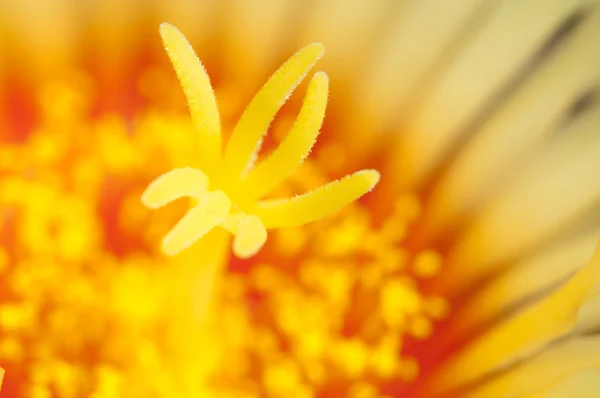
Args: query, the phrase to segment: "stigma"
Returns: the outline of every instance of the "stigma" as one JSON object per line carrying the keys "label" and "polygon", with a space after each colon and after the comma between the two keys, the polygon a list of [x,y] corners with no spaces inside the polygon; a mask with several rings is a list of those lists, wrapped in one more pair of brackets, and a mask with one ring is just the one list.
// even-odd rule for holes
{"label": "stigma", "polygon": [[265,199],[269,194],[289,177],[303,162],[316,142],[325,116],[328,94],[328,77],[323,71],[312,75],[301,109],[286,137],[270,155],[255,164],[262,141],[275,115],[323,54],[325,49],[321,43],[310,44],[296,53],[275,72],[253,98],[242,114],[227,143],[223,145],[219,111],[209,77],[193,49],[181,32],[171,25],[164,23],[160,29],[163,42],[185,93],[197,136],[200,168],[181,168],[172,170],[156,178],[143,193],[142,202],[149,208],[158,208],[183,197],[192,198],[194,205],[163,239],[162,248],[169,255],[174,255],[186,249],[216,227],[224,228],[234,235],[233,252],[237,257],[248,258],[257,253],[266,242],[267,230],[300,226],[322,218],[339,210],[372,190],[379,180],[379,173],[374,170],[362,170],[336,181],[329,182],[314,190],[289,199]]}

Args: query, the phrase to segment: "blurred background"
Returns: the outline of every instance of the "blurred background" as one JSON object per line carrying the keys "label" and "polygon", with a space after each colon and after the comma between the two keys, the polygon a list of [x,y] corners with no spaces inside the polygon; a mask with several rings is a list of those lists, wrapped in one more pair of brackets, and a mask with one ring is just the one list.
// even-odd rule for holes
{"label": "blurred background", "polygon": [[[1,396],[9,398],[92,397],[316,397],[345,396],[362,398],[418,394],[431,369],[499,313],[538,297],[587,262],[599,235],[600,169],[597,93],[600,76],[600,12],[596,1],[572,0],[349,0],[222,0],[3,0],[0,4],[0,366],[6,370]],[[141,206],[140,195],[150,181],[171,168],[196,165],[193,130],[182,91],[160,41],[158,26],[165,21],[177,26],[190,41],[207,70],[216,93],[225,137],[247,104],[271,73],[297,50],[314,40],[324,43],[327,52],[316,68],[330,76],[330,101],[320,140],[308,160],[276,195],[293,195],[364,167],[376,167],[384,176],[376,191],[339,214],[306,227],[270,232],[267,246],[254,258],[244,261],[231,257],[229,248],[211,245],[211,237],[172,259],[160,253],[160,240],[186,210],[186,202],[152,212]],[[448,309],[459,305],[490,278],[520,263],[539,264],[543,254],[555,268],[527,295],[465,327],[457,327]],[[281,141],[296,116],[306,88],[302,85],[273,121],[265,152]],[[505,288],[495,290],[498,303],[513,294]],[[452,328],[459,330],[456,341],[443,336]]]}

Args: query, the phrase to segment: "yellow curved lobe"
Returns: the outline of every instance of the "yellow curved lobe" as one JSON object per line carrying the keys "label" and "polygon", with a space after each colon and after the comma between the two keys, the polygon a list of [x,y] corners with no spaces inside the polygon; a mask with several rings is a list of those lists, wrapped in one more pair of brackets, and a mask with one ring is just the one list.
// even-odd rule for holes
{"label": "yellow curved lobe", "polygon": [[328,76],[322,72],[317,72],[311,81],[299,115],[285,139],[273,153],[254,168],[242,182],[242,190],[248,198],[257,199],[267,194],[296,170],[308,155],[315,143],[324,119],[328,94]]}
{"label": "yellow curved lobe", "polygon": [[263,137],[277,112],[287,100],[297,86],[304,78],[309,71],[324,53],[324,46],[319,43],[313,43],[300,50],[278,69],[257,93],[240,118],[226,146],[224,157],[225,167],[233,179],[238,179],[252,161],[252,157],[259,148]]}
{"label": "yellow curved lobe", "polygon": [[160,27],[161,36],[166,50],[170,58],[185,93],[194,126],[199,138],[200,164],[205,171],[213,170],[221,153],[221,132],[219,111],[214,93],[208,76],[201,62],[191,46],[181,32],[173,26],[164,22]]}
{"label": "yellow curved lobe", "polygon": [[164,174],[155,179],[147,188],[142,195],[142,200],[143,204],[150,208],[159,208],[173,201],[183,197],[188,197],[199,198],[207,191],[208,187],[209,181],[205,174],[199,170],[191,168],[183,168],[179,169],[175,169]]}
{"label": "yellow curved lobe", "polygon": [[240,220],[233,244],[234,253],[241,258],[247,258],[252,256],[257,253],[260,248],[264,245],[267,237],[267,231],[261,219],[255,215],[249,215]]}
{"label": "yellow curved lobe", "polygon": [[364,170],[345,177],[338,181],[334,181],[324,185],[315,190],[295,198],[260,202],[255,209],[256,214],[261,218],[268,229],[299,226],[317,220],[338,210],[357,199],[373,188],[379,180],[380,176],[376,170]]}

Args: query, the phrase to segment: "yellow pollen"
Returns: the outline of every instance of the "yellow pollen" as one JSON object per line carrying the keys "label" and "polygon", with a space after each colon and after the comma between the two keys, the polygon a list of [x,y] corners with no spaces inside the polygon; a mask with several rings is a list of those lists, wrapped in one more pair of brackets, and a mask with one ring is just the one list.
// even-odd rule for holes
{"label": "yellow pollen", "polygon": [[400,377],[406,381],[412,381],[417,378],[419,374],[420,368],[419,370],[419,365],[415,358],[407,357],[402,360],[400,367],[399,373]]}
{"label": "yellow pollen", "polygon": [[381,289],[381,307],[382,315],[387,324],[393,327],[399,327],[403,326],[405,319],[408,315],[416,314],[421,311],[422,305],[422,299],[416,291],[411,287],[399,280],[391,280]]}
{"label": "yellow pollen", "polygon": [[295,392],[301,385],[300,375],[297,367],[294,363],[290,361],[285,362],[273,365],[266,369],[263,375],[263,383],[267,391],[273,396],[279,396],[284,395],[289,396]]}
{"label": "yellow pollen", "polygon": [[370,384],[364,382],[360,382],[352,386],[348,394],[349,398],[378,398],[378,393],[376,387]]}
{"label": "yellow pollen", "polygon": [[410,223],[416,220],[421,213],[421,204],[419,200],[415,195],[405,194],[397,199],[395,203],[395,212],[396,216],[401,217],[405,222]]}
{"label": "yellow pollen", "polygon": [[255,96],[240,118],[222,152],[220,118],[213,89],[203,66],[184,36],[174,27],[166,23],[161,25],[161,36],[187,98],[198,141],[202,171],[193,169],[177,169],[162,175],[149,185],[142,197],[143,204],[155,209],[182,197],[192,197],[197,203],[167,235],[163,242],[163,248],[168,255],[178,254],[218,225],[235,235],[233,249],[235,255],[244,258],[255,255],[265,243],[268,229],[301,226],[333,213],[370,191],[379,181],[379,173],[373,170],[363,170],[337,181],[326,184],[311,192],[290,199],[266,201],[262,199],[294,172],[307,156],[315,143],[325,115],[328,93],[328,79],[325,73],[317,71],[311,80],[300,112],[287,135],[276,149],[265,159],[253,166],[264,135],[278,111],[324,52],[323,46],[317,43],[306,46],[294,55],[276,71]]}
{"label": "yellow pollen", "polygon": [[9,260],[8,255],[5,249],[1,247],[0,248],[0,274],[1,274],[8,268]]}
{"label": "yellow pollen", "polygon": [[427,317],[423,316],[417,316],[410,321],[409,329],[410,333],[416,338],[421,340],[430,337],[433,327],[431,321]]}
{"label": "yellow pollen", "polygon": [[437,296],[433,296],[426,299],[425,304],[425,310],[432,318],[437,319],[444,319],[449,313],[449,304],[447,300],[442,297]]}
{"label": "yellow pollen", "polygon": [[385,337],[382,341],[375,349],[372,354],[370,360],[372,368],[380,377],[387,378],[392,378],[397,372],[399,368],[399,364],[397,352],[398,352],[397,338],[389,338]]}
{"label": "yellow pollen", "polygon": [[8,337],[0,341],[0,359],[4,361],[16,363],[20,363],[24,358],[25,351],[23,345],[17,338],[13,337]]}
{"label": "yellow pollen", "polygon": [[368,362],[368,350],[365,344],[358,340],[341,341],[334,350],[333,356],[343,370],[351,377],[358,377],[362,375],[366,369]]}
{"label": "yellow pollen", "polygon": [[442,262],[441,256],[436,252],[431,250],[426,250],[417,254],[414,260],[413,267],[415,274],[420,277],[424,278],[428,278],[434,276],[439,272],[441,268]]}
{"label": "yellow pollen", "polygon": [[282,230],[277,231],[276,237],[276,249],[280,254],[285,255],[294,255],[300,253],[306,243],[306,239],[307,237],[305,232],[300,226],[295,228],[289,228]]}

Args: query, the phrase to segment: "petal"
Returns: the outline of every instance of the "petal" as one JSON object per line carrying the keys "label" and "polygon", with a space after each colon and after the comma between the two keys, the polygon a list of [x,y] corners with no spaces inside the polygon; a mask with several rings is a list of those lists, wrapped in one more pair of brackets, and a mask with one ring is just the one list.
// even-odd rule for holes
{"label": "petal", "polygon": [[[467,394],[465,398],[490,398],[525,397],[544,390],[569,375],[580,370],[592,367],[600,367],[600,338],[595,336],[580,338],[551,347],[539,355],[532,358],[483,384],[482,386]],[[539,397],[574,397],[571,395],[547,395],[548,391]],[[579,395],[586,398],[596,395],[587,390],[588,395]],[[599,383],[595,384],[600,387]]]}
{"label": "petal", "polygon": [[267,228],[278,228],[299,226],[319,219],[342,208],[373,189],[379,180],[379,173],[374,170],[362,170],[340,180],[331,182],[303,195],[290,199],[268,201],[260,202],[252,212],[260,217]]}
{"label": "petal", "polygon": [[254,199],[259,198],[267,194],[297,169],[307,156],[314,145],[319,134],[325,114],[328,94],[328,76],[322,72],[317,72],[311,81],[301,110],[289,133],[281,144],[263,161],[250,171],[247,177],[240,186],[245,198]]}
{"label": "petal", "polygon": [[427,97],[411,112],[411,116],[403,130],[408,132],[401,148],[395,158],[399,160],[403,185],[410,186],[422,183],[442,160],[452,147],[457,144],[467,131],[469,126],[485,109],[519,74],[532,58],[574,12],[580,4],[571,0],[558,0],[541,4],[540,0],[524,0],[517,2],[509,1],[500,3],[488,10],[489,16],[483,26],[476,27],[477,34],[461,48],[457,58],[450,60],[437,81],[433,76],[427,86]]}
{"label": "petal", "polygon": [[[573,398],[588,398],[600,395],[600,366],[596,361],[594,364],[594,369],[588,369],[580,371],[568,378],[562,381],[546,392],[535,396],[534,398],[562,398],[566,397]],[[599,356],[600,354],[595,354]]]}
{"label": "petal", "polygon": [[[600,291],[597,291],[595,297],[589,301],[584,304],[580,310],[578,316],[578,331],[583,334],[587,334],[598,333],[600,330]],[[600,289],[600,285],[596,288]]]}
{"label": "petal", "polygon": [[213,191],[205,194],[199,199],[200,203],[190,210],[173,228],[165,237],[163,241],[163,249],[167,255],[174,255],[189,247],[225,219],[230,209],[230,202],[228,197],[221,191]]}
{"label": "petal", "polygon": [[491,117],[459,153],[450,170],[437,187],[430,205],[431,212],[428,236],[447,230],[463,216],[488,198],[501,191],[506,182],[510,181],[511,172],[522,165],[523,161],[564,121],[565,116],[575,102],[600,79],[600,52],[595,43],[600,31],[599,14],[579,29],[573,35],[509,100],[505,105]]}
{"label": "petal", "polygon": [[220,118],[216,100],[209,78],[202,64],[191,46],[180,31],[169,23],[164,23],[159,26],[164,45],[176,72],[186,96],[191,115],[199,140],[200,162],[202,169],[208,172],[216,167],[216,163],[221,156],[221,135]]}
{"label": "petal", "polygon": [[317,40],[324,43],[330,54],[326,62],[327,69],[334,70],[339,81],[351,81],[358,85],[364,74],[364,63],[371,61],[371,57],[365,56],[373,46],[381,40],[381,21],[385,19],[392,21],[396,18],[404,17],[408,4],[399,5],[396,0],[380,0],[375,8],[371,2],[339,0],[317,1],[310,4],[310,12],[306,13],[306,19],[300,28],[298,42],[311,42]]}
{"label": "petal", "polygon": [[[398,121],[399,117],[406,116],[407,106],[412,95],[418,90],[424,79],[436,65],[443,51],[457,36],[479,9],[483,0],[465,0],[458,2],[440,2],[436,0],[421,0],[394,13],[398,22],[391,24],[390,29],[377,40],[377,52],[367,60],[365,76],[355,83],[359,85],[357,99],[365,113],[371,117],[374,130]],[[329,49],[329,43],[324,40]],[[369,3],[358,2],[365,5]]]}
{"label": "petal", "polygon": [[587,300],[591,299],[600,280],[600,247],[598,247],[592,260],[565,284],[552,294],[498,325],[478,338],[455,356],[440,372],[432,383],[435,387],[443,391],[464,385],[527,356],[535,353],[560,337],[565,336],[575,328],[579,309]]}
{"label": "petal", "polygon": [[205,174],[199,170],[187,167],[172,170],[156,178],[146,189],[142,195],[142,201],[145,206],[155,209],[166,205],[171,202],[186,196],[197,198],[203,195],[206,191],[208,187],[209,181]]}
{"label": "petal", "polygon": [[544,244],[561,232],[580,221],[600,201],[600,136],[596,133],[600,123],[600,103],[572,123],[563,134],[541,150],[531,165],[520,172],[494,201],[479,211],[463,236],[459,238],[448,258],[452,271],[450,281],[454,291],[459,291],[476,280],[499,270],[506,265]]}
{"label": "petal", "polygon": [[573,238],[558,243],[552,244],[550,248],[517,264],[506,273],[495,279],[469,299],[465,305],[455,316],[455,323],[456,327],[453,331],[459,335],[463,335],[477,328],[508,311],[528,301],[560,283],[584,266],[593,254],[600,235],[600,228],[596,227]]}
{"label": "petal", "polygon": [[265,68],[284,57],[286,46],[282,46],[280,41],[289,31],[290,6],[294,0],[288,0],[269,2],[267,6],[257,7],[255,1],[236,1],[227,3],[208,1],[208,3],[214,3],[224,6],[224,18],[216,18],[222,30],[222,37],[218,40],[221,54],[227,54],[221,58],[219,67],[222,72],[222,76],[227,76],[229,81],[235,81],[239,89],[251,88],[252,83],[264,78]]}
{"label": "petal", "polygon": [[251,162],[254,155],[258,150],[263,137],[275,115],[291,94],[324,52],[324,46],[319,43],[313,43],[300,50],[278,69],[258,92],[245,110],[231,135],[225,150],[225,159],[227,172],[235,180],[243,173]]}

